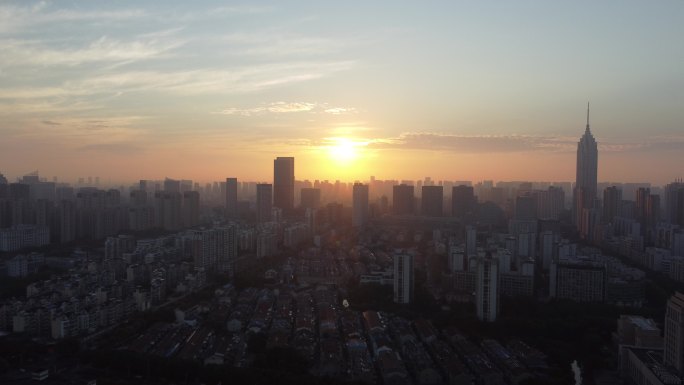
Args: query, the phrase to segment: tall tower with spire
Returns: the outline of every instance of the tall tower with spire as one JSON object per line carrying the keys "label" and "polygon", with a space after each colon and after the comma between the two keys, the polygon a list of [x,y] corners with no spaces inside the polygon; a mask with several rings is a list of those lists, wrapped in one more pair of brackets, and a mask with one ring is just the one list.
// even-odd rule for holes
{"label": "tall tower with spire", "polygon": [[593,209],[597,195],[597,172],[598,156],[597,143],[590,130],[589,113],[589,103],[587,103],[587,122],[585,131],[578,143],[576,165],[576,181],[573,201],[574,205],[574,220],[577,227],[583,235],[588,231],[589,224],[584,222],[591,222],[591,218],[588,218],[587,211]]}

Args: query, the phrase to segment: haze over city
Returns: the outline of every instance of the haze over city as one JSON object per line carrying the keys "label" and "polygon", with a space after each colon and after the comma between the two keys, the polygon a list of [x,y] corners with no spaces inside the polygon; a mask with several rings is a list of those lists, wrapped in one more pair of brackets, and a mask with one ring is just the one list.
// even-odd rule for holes
{"label": "haze over city", "polygon": [[12,180],[34,170],[49,178],[56,176],[67,182],[90,174],[116,184],[140,179],[189,178],[199,181],[221,180],[228,174],[244,180],[270,181],[273,156],[297,157],[297,179],[366,180],[371,174],[383,179],[506,180],[571,181],[575,176],[575,150],[584,126],[586,101],[592,101],[591,125],[600,150],[598,181],[647,182],[662,185],[681,175],[676,167],[684,162],[684,89],[683,2],[665,1],[653,6],[632,0],[613,4],[584,1],[556,5],[537,1],[477,3],[456,2],[371,4],[360,2],[333,5],[314,2],[262,2],[256,3],[95,1],[78,3],[7,1],[0,6],[0,170]]}

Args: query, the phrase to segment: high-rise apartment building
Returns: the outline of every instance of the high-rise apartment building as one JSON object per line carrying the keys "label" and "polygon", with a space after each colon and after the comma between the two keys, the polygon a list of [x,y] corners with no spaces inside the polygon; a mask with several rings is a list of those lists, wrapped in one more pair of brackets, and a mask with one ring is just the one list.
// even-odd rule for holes
{"label": "high-rise apartment building", "polygon": [[238,185],[237,178],[226,178],[226,219],[233,219],[237,218],[238,214]]}
{"label": "high-rise apartment building", "polygon": [[274,160],[274,172],[273,195],[273,205],[281,209],[285,212],[288,212],[292,210],[294,205],[294,187],[295,183],[294,168],[294,157],[279,157]]}
{"label": "high-rise apartment building", "polygon": [[488,253],[487,254],[476,257],[476,311],[478,319],[485,322],[494,322],[497,318],[499,302],[499,262],[498,258]]}
{"label": "high-rise apartment building", "polygon": [[439,217],[443,215],[443,186],[436,185],[431,185],[425,186],[425,184],[422,188],[421,208],[421,212],[422,216]]}
{"label": "high-rise apartment building", "polygon": [[672,366],[680,373],[684,372],[684,294],[677,292],[668,300],[664,324],[664,344],[663,363],[667,366]]}
{"label": "high-rise apartment building", "polygon": [[414,213],[415,200],[414,193],[414,186],[403,184],[393,186],[393,213],[397,215],[413,215]]}
{"label": "high-rise apartment building", "polygon": [[164,191],[167,192],[176,192],[180,193],[181,191],[181,182],[177,180],[166,178],[164,181]]}
{"label": "high-rise apartment building", "polygon": [[413,256],[399,250],[394,253],[394,294],[393,298],[395,303],[407,304],[411,302],[413,298],[414,286]]}
{"label": "high-rise apartment building", "polygon": [[272,221],[272,210],[273,190],[273,186],[270,184],[257,184],[256,189],[256,218],[258,223],[263,223]]}
{"label": "high-rise apartment building", "polygon": [[364,226],[368,222],[369,210],[369,186],[364,184],[358,183],[353,184],[353,201],[352,224],[355,227],[359,227]]}
{"label": "high-rise apartment building", "polygon": [[598,154],[597,144],[590,130],[589,117],[589,105],[587,105],[587,122],[585,132],[578,143],[577,152],[576,175],[576,182],[573,197],[573,208],[574,212],[573,219],[580,232],[588,234],[592,232],[588,228],[582,231],[581,227],[585,224],[590,222],[581,220],[586,216],[585,211],[594,209],[597,195],[597,176]]}

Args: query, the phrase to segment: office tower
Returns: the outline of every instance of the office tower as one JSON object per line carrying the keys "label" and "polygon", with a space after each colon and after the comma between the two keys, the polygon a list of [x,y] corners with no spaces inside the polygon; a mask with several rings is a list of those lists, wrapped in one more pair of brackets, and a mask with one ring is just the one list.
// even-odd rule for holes
{"label": "office tower", "polygon": [[443,212],[443,186],[425,185],[422,188],[421,213],[424,216],[438,217],[442,216]]}
{"label": "office tower", "polygon": [[397,215],[414,215],[414,187],[410,185],[401,184],[393,186],[393,213]]}
{"label": "office tower", "polygon": [[603,214],[602,219],[604,223],[612,223],[614,217],[618,215],[618,211],[622,200],[622,190],[615,186],[605,188],[603,196]]}
{"label": "office tower", "polygon": [[456,217],[463,217],[468,214],[474,212],[476,205],[476,199],[474,194],[474,190],[472,186],[459,185],[452,188],[452,215]]}
{"label": "office tower", "polygon": [[167,192],[175,192],[180,193],[181,191],[181,185],[180,181],[167,178],[164,181],[164,191]]}
{"label": "office tower", "polygon": [[304,209],[316,209],[320,207],[321,197],[321,190],[318,188],[302,188],[300,193],[301,199],[301,207]]}
{"label": "office tower", "polygon": [[394,276],[393,280],[394,288],[394,302],[397,303],[407,304],[411,302],[413,298],[414,285],[413,256],[397,250],[394,255]]}
{"label": "office tower", "polygon": [[280,208],[285,212],[288,212],[292,210],[294,205],[294,184],[295,180],[294,171],[294,157],[279,157],[274,160],[274,172],[273,195],[273,206]]}
{"label": "office tower", "polygon": [[237,218],[238,214],[238,185],[237,178],[226,178],[226,219],[233,219]]}
{"label": "office tower", "polygon": [[475,259],[476,263],[476,311],[478,319],[485,322],[494,322],[497,318],[499,299],[499,290],[498,286],[499,270],[499,261],[497,257],[492,257],[489,251],[486,255],[480,256]]}
{"label": "office tower", "polygon": [[[587,122],[586,129],[584,134],[578,143],[577,152],[576,177],[576,182],[573,197],[573,207],[574,213],[573,218],[577,227],[581,232],[582,219],[584,211],[593,209],[597,194],[597,169],[598,155],[597,144],[590,130],[589,117],[589,103],[587,106]],[[586,228],[584,232],[589,232]]]}
{"label": "office tower", "polygon": [[272,210],[273,190],[273,186],[270,184],[256,184],[256,219],[258,223],[263,223],[272,221]]}
{"label": "office tower", "polygon": [[363,226],[367,223],[369,214],[369,186],[359,183],[355,183],[353,186],[353,202],[352,225],[355,227],[359,227]]}
{"label": "office tower", "polygon": [[684,372],[684,293],[677,292],[668,300],[665,318],[664,333],[664,344],[663,363],[667,366],[672,366],[680,373]]}
{"label": "office tower", "polygon": [[183,191],[183,227],[193,227],[199,224],[200,197],[199,192],[195,191]]}

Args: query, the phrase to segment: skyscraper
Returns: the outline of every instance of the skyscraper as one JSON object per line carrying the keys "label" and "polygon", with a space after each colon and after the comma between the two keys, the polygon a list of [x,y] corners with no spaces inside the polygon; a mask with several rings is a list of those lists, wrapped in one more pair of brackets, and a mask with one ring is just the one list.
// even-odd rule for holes
{"label": "skyscraper", "polygon": [[237,178],[226,178],[226,219],[235,219],[238,213],[237,204],[238,186],[237,182]]}
{"label": "skyscraper", "polygon": [[474,194],[474,190],[472,186],[460,185],[452,187],[452,215],[458,217],[463,217],[468,213],[473,211],[476,203],[476,199]]}
{"label": "skyscraper", "polygon": [[[573,204],[574,213],[573,218],[578,229],[580,229],[583,223],[587,223],[587,221],[582,221],[583,216],[587,216],[584,211],[593,209],[597,194],[597,169],[598,155],[597,144],[590,130],[589,117],[589,103],[587,106],[587,122],[585,132],[578,143],[576,165],[576,182],[573,196],[574,206]],[[583,229],[582,233],[592,233],[587,229]]]}
{"label": "skyscraper", "polygon": [[294,183],[295,179],[294,174],[294,157],[277,157],[274,161],[273,206],[283,209],[281,210],[288,212],[292,210],[294,205]]}
{"label": "skyscraper", "polygon": [[272,221],[272,209],[273,189],[271,184],[257,184],[256,189],[256,218],[258,223],[263,223]]}
{"label": "skyscraper", "polygon": [[353,208],[352,223],[354,227],[359,227],[363,226],[367,223],[368,219],[369,205],[369,186],[361,183],[355,183],[353,186]]}
{"label": "skyscraper", "polygon": [[414,214],[414,186],[403,184],[393,186],[393,213],[399,215],[410,215]]}
{"label": "skyscraper", "polygon": [[413,257],[399,250],[395,252],[394,259],[394,296],[393,298],[395,303],[407,304],[411,302],[413,297],[414,284],[413,267]]}
{"label": "skyscraper", "polygon": [[442,216],[443,212],[443,186],[425,186],[425,184],[422,188],[421,213],[424,216],[438,217]]}

